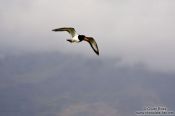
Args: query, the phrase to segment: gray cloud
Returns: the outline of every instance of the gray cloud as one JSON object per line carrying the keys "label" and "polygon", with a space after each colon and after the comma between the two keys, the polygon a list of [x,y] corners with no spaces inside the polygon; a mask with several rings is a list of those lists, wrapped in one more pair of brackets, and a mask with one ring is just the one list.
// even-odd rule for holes
{"label": "gray cloud", "polygon": [[142,62],[151,67],[151,69],[165,71],[175,71],[175,66],[174,61],[175,57],[174,48],[174,39],[175,35],[173,30],[175,30],[175,25],[174,21],[175,17],[174,2],[173,0],[161,0],[157,1],[153,0],[144,0],[140,1],[136,0],[129,0],[106,1],[92,0],[84,1],[78,0],[74,1],[68,0],[61,1],[55,0],[50,1],[34,0],[25,2],[21,0],[14,0],[10,2],[6,1],[2,1],[1,8],[0,28],[1,32],[0,37],[1,46],[13,49],[20,49],[30,51],[61,51],[65,53],[74,52],[86,55],[88,51],[91,52],[89,46],[82,44],[73,47],[67,43],[66,43],[64,38],[70,37],[64,33],[52,33],[50,29],[65,26],[72,26],[76,28],[78,32],[95,37],[99,45],[101,53],[101,57],[111,56],[112,57],[122,57],[123,61],[130,64]]}
{"label": "gray cloud", "polygon": [[[62,1],[58,0],[32,0],[28,1],[18,0],[1,0],[0,9],[0,102],[0,116],[7,116],[15,115],[22,116],[75,116],[87,116],[91,115],[96,116],[101,116],[105,115],[114,116],[135,116],[135,111],[141,110],[145,106],[165,106],[170,110],[175,110],[175,105],[172,101],[174,100],[175,94],[171,89],[174,88],[175,66],[174,43],[175,13],[174,0],[141,0],[110,0],[106,1],[92,0],[84,1],[78,0],[74,1],[70,0],[66,0]],[[65,33],[54,33],[50,31],[54,28],[63,26],[72,26],[76,28],[78,32],[86,35],[95,37],[98,43],[100,50],[100,56],[96,57],[91,48],[84,43],[77,45],[71,45],[64,40],[70,36]]]}
{"label": "gray cloud", "polygon": [[80,116],[85,115],[104,116],[107,112],[111,116],[117,115],[122,116],[128,115],[135,116],[135,111],[142,110],[143,107],[148,106],[165,106],[170,110],[174,110],[175,108],[174,100],[175,92],[171,91],[174,86],[175,75],[172,73],[160,73],[150,71],[145,67],[138,65],[130,67],[126,65],[125,66],[121,65],[121,61],[117,59],[107,59],[89,58],[79,55],[72,54],[66,55],[58,52],[48,53],[29,53],[17,55],[15,54],[7,54],[3,57],[0,58],[0,115],[3,116],[17,115],[22,116],[22,115],[29,116],[27,115],[40,116],[51,116],[49,115],[58,116],[75,116],[73,115]]}

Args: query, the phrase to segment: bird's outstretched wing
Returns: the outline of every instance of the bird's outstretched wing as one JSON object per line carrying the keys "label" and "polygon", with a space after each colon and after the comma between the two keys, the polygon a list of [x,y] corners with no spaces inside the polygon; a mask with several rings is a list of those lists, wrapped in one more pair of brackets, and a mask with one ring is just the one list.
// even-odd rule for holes
{"label": "bird's outstretched wing", "polygon": [[54,29],[51,31],[67,31],[73,38],[76,34],[77,36],[77,34],[74,28],[70,27],[65,27],[61,28]]}
{"label": "bird's outstretched wing", "polygon": [[96,54],[99,55],[99,51],[96,41],[91,37],[85,37],[84,40],[88,42],[89,42],[90,45]]}

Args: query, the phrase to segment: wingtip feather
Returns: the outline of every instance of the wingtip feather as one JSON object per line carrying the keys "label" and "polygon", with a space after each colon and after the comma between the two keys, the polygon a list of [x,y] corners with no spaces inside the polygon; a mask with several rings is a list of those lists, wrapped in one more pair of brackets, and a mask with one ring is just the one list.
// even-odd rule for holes
{"label": "wingtip feather", "polygon": [[99,57],[99,51],[95,51],[95,52]]}
{"label": "wingtip feather", "polygon": [[52,29],[52,31],[56,31],[55,32],[59,30],[57,29]]}

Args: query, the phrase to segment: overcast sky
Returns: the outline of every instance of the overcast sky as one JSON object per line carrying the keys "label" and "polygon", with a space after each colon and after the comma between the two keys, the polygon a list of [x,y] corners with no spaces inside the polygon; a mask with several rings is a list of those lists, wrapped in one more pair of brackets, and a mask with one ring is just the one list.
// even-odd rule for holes
{"label": "overcast sky", "polygon": [[[173,111],[175,115],[175,103],[173,102],[175,97],[175,91],[172,91],[175,86],[175,74],[155,72],[149,71],[143,67],[138,66],[129,67],[120,65],[120,60],[110,59],[100,60],[97,58],[89,58],[78,55],[62,54],[58,52],[41,53],[16,55],[7,55],[5,60],[0,58],[0,116],[72,116],[136,116],[136,111],[144,111],[144,107],[166,107],[169,111]],[[159,110],[153,110],[154,112]]]}
{"label": "overcast sky", "polygon": [[71,26],[75,28],[79,34],[83,34],[94,37],[98,44],[100,51],[100,57],[112,57],[121,58],[124,63],[133,64],[138,63],[142,63],[155,70],[162,71],[168,71],[175,72],[175,32],[174,34],[175,26],[175,0],[101,0],[51,0],[32,0],[28,1],[20,0],[0,0],[0,44],[1,48],[12,49],[27,51],[59,51],[68,54],[71,52],[89,56],[96,57],[95,55],[87,43],[82,43],[78,45],[72,45],[64,40],[70,37],[67,33],[55,33],[50,31],[54,28],[66,26]]}
{"label": "overcast sky", "polygon": [[[175,95],[175,91],[173,91],[175,78],[175,32],[175,0],[61,0],[0,0],[0,116],[7,116],[15,115],[22,116],[69,116],[101,116],[105,115],[114,116],[136,116],[135,111],[142,111],[145,106],[164,106],[175,113],[175,106],[174,102]],[[87,43],[83,42],[79,44],[71,44],[65,40],[71,37],[65,32],[61,32],[55,33],[50,30],[64,26],[71,26],[75,28],[79,34],[83,34],[94,37],[98,44],[100,51],[100,56],[96,55]]]}

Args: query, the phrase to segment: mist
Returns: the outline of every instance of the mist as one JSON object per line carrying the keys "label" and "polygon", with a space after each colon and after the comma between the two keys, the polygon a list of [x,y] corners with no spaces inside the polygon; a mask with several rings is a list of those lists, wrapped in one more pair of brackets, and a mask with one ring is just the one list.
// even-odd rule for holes
{"label": "mist", "polygon": [[[132,0],[90,0],[86,1],[76,0],[73,1],[69,0],[32,0],[28,1],[18,0],[0,0],[0,80],[0,116],[7,116],[63,116],[135,116],[137,111],[144,111],[145,107],[159,106],[168,108],[168,111],[175,111],[175,103],[174,105],[175,92],[173,92],[175,78],[175,45],[174,34],[175,26],[175,0]],[[70,44],[65,40],[71,37],[65,32],[60,32],[56,33],[51,31],[51,29],[70,26],[74,27],[79,34],[83,34],[89,36],[94,37],[98,45],[100,52],[99,57],[95,54],[88,43],[84,42],[77,44]]]}
{"label": "mist", "polygon": [[175,57],[174,48],[175,40],[174,42],[175,33],[174,35],[175,25],[174,21],[175,19],[175,2],[172,0],[161,0],[157,1],[153,0],[144,0],[140,1],[136,0],[131,0],[103,1],[95,0],[83,1],[79,0],[73,1],[68,0],[62,1],[54,0],[50,1],[46,0],[34,0],[26,2],[19,0],[14,0],[10,2],[6,1],[1,1],[0,23],[1,27],[0,41],[1,45],[12,49],[16,49],[24,51],[58,51],[69,54],[69,53],[73,52],[88,56],[93,56],[86,53],[91,52],[89,46],[84,43],[74,46],[68,44],[65,40],[71,37],[66,33],[55,33],[51,32],[52,29],[60,27],[71,26],[75,28],[79,34],[84,34],[95,38],[99,46],[101,54],[101,57],[121,57],[127,64],[133,64],[141,62],[147,65],[152,69],[159,71],[171,72],[175,72],[174,61]]}
{"label": "mist", "polygon": [[121,59],[107,59],[89,58],[83,57],[79,54],[71,54],[67,55],[62,53],[56,52],[48,53],[44,52],[44,53],[10,54],[7,55],[0,59],[0,75],[1,73],[0,82],[0,116],[9,116],[13,115],[24,116],[80,116],[84,115],[87,116],[94,116],[135,116],[137,111],[142,111],[144,107],[154,107],[152,106],[166,107],[170,111],[174,111],[175,105],[173,101],[175,96],[175,92],[171,90],[174,88],[175,74],[171,73],[153,72],[142,65],[129,66],[121,64]]}

